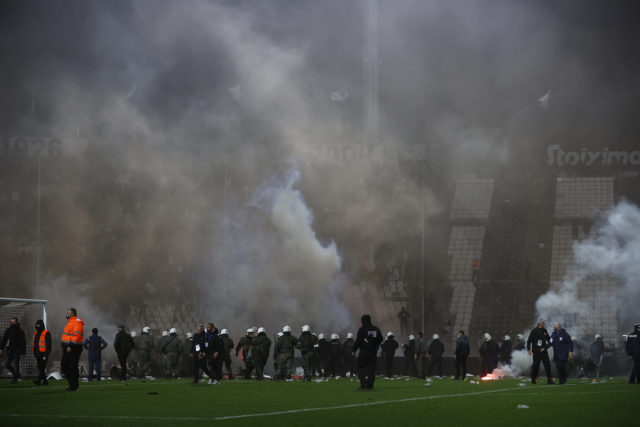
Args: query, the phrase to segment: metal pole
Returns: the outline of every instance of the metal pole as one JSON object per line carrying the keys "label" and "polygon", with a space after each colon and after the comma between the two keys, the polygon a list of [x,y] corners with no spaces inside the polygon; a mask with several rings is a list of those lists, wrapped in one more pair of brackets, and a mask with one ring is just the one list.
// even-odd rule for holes
{"label": "metal pole", "polygon": [[423,334],[426,334],[425,327],[425,294],[424,271],[424,213],[425,215],[424,208],[424,159],[421,162],[421,204],[420,217],[421,239],[421,278],[422,300],[422,330]]}
{"label": "metal pole", "polygon": [[39,151],[38,156],[38,174],[37,197],[37,208],[36,247],[36,253],[35,280],[36,290],[39,286],[40,278],[40,249],[41,239],[40,235],[41,219],[41,154]]}

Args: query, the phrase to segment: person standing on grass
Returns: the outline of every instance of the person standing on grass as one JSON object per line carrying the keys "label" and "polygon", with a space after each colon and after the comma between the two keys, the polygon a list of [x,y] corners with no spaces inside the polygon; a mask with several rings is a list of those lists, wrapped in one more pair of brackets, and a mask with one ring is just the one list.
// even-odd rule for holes
{"label": "person standing on grass", "polygon": [[169,332],[169,339],[165,343],[162,350],[166,357],[167,364],[165,368],[165,374],[167,378],[177,379],[179,370],[178,365],[179,361],[179,357],[182,352],[182,341],[177,337],[177,328],[172,327]]}
{"label": "person standing on grass", "polygon": [[409,341],[407,344],[403,344],[402,348],[403,348],[404,357],[405,361],[403,373],[406,376],[410,367],[412,372],[412,377],[417,375],[416,361],[415,354],[415,335],[409,335]]}
{"label": "person standing on grass", "polygon": [[224,366],[226,370],[227,374],[229,380],[233,379],[233,376],[231,362],[230,351],[234,348],[234,344],[233,340],[229,337],[229,333],[228,329],[222,329],[220,334],[222,342],[222,357],[221,361]]}
{"label": "person standing on grass", "polygon": [[302,361],[304,374],[303,381],[311,382],[312,372],[313,352],[314,344],[309,325],[303,325],[301,329],[301,334],[295,347],[300,351],[302,357]]}
{"label": "person standing on grass", "polygon": [[65,390],[68,392],[76,391],[79,386],[78,382],[79,376],[78,367],[79,359],[83,349],[84,335],[84,323],[81,319],[77,317],[77,312],[75,308],[69,308],[66,313],[67,323],[64,329],[61,339],[61,345],[63,353],[61,363],[61,369],[68,381],[69,387]]}
{"label": "person standing on grass", "polygon": [[633,361],[633,366],[629,381],[630,384],[636,383],[640,384],[640,323],[634,325],[634,331],[628,335],[625,347],[627,354]]}
{"label": "person standing on grass", "polygon": [[245,366],[244,375],[245,379],[251,379],[251,373],[254,368],[251,355],[250,355],[253,338],[253,328],[248,328],[245,336],[241,338],[236,346],[235,351],[236,358],[240,353]]}
{"label": "person standing on grass", "polygon": [[378,348],[382,341],[382,334],[379,328],[373,325],[371,319],[370,315],[366,314],[361,317],[362,327],[359,328],[352,351],[353,356],[359,351],[357,359],[357,368],[360,384],[360,390],[369,390],[373,389],[375,379],[376,365],[376,360]]}
{"label": "person standing on grass", "polygon": [[114,349],[116,352],[120,365],[120,377],[121,381],[127,381],[127,360],[129,353],[135,348],[135,343],[133,339],[125,330],[125,326],[121,324],[117,326],[118,330],[114,342]]}
{"label": "person standing on grass", "polygon": [[193,360],[193,366],[194,384],[198,383],[200,376],[200,368],[211,380],[213,375],[208,368],[207,363],[207,354],[205,344],[205,333],[203,325],[199,325],[196,333],[193,337],[191,352],[190,354]]}
{"label": "person standing on grass", "polygon": [[26,353],[26,341],[24,332],[21,328],[17,318],[15,317],[10,319],[10,326],[7,328],[0,344],[0,355],[2,355],[4,350],[6,350],[6,361],[5,365],[12,375],[12,383],[15,385],[20,377],[20,360]]}
{"label": "person standing on grass", "polygon": [[423,333],[418,331],[417,335],[415,349],[415,355],[414,357],[418,366],[419,374],[419,378],[426,378],[426,347],[424,342]]}
{"label": "person standing on grass", "polygon": [[551,374],[551,368],[547,350],[550,346],[550,338],[545,326],[545,321],[539,321],[536,328],[534,328],[530,333],[527,342],[528,355],[533,355],[532,376],[532,384],[535,384],[541,362],[543,363],[547,377],[547,384],[554,384]]}
{"label": "person standing on grass", "polygon": [[386,336],[386,340],[382,343],[381,348],[383,357],[385,360],[385,364],[386,374],[387,378],[391,378],[393,370],[393,363],[396,350],[399,346],[398,342],[394,338],[393,332],[389,331]]}
{"label": "person standing on grass", "polygon": [[102,337],[98,335],[98,328],[92,328],[92,335],[84,341],[84,348],[88,350],[89,371],[88,380],[91,381],[94,377],[94,371],[96,374],[96,378],[99,382],[101,379],[101,353],[108,344]]}
{"label": "person standing on grass", "polygon": [[267,337],[265,328],[259,326],[257,335],[253,341],[252,346],[253,363],[256,370],[256,379],[260,381],[264,380],[264,366],[266,365],[270,352],[271,344],[271,340]]}
{"label": "person standing on grass", "polygon": [[466,362],[468,357],[470,353],[470,347],[467,336],[465,335],[463,330],[460,330],[456,342],[456,347],[454,355],[456,372],[455,380],[466,380],[467,369]]}
{"label": "person standing on grass", "polygon": [[48,382],[46,374],[46,367],[49,354],[52,346],[51,335],[48,330],[46,330],[43,320],[37,320],[35,324],[35,331],[33,341],[32,351],[37,363],[38,371],[38,375],[37,379],[33,381],[35,385],[48,385]]}
{"label": "person standing on grass", "polygon": [[560,323],[554,323],[554,330],[550,339],[550,342],[554,350],[553,362],[555,362],[558,373],[559,384],[565,384],[567,379],[567,375],[565,366],[568,360],[573,357],[573,343],[571,338],[567,332],[561,327]]}
{"label": "person standing on grass", "polygon": [[352,350],[354,343],[353,335],[350,331],[346,336],[346,339],[343,343],[343,372],[345,377],[348,371],[350,377],[355,376],[355,358],[352,354]]}

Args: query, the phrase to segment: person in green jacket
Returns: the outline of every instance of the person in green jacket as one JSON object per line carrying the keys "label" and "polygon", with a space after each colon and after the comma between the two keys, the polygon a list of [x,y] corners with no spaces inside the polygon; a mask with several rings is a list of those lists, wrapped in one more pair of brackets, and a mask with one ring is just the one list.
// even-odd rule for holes
{"label": "person in green jacket", "polygon": [[138,338],[137,347],[138,365],[139,369],[138,376],[144,378],[150,369],[151,365],[151,361],[150,356],[152,351],[154,347],[152,335],[151,337],[150,332],[150,328],[146,325],[142,330],[140,337]]}
{"label": "person in green jacket", "polygon": [[282,330],[282,335],[275,344],[275,351],[278,368],[275,379],[290,379],[291,377],[295,347],[299,340],[291,335],[291,330],[289,326],[284,326]]}
{"label": "person in green jacket", "polygon": [[314,352],[314,346],[315,342],[311,333],[309,325],[304,325],[301,330],[302,330],[301,336],[299,338],[296,347],[300,352],[302,357],[304,374],[303,380],[311,382],[312,371],[312,367]]}
{"label": "person in green jacket", "polygon": [[163,345],[162,352],[166,358],[165,374],[167,378],[178,378],[178,365],[179,357],[182,352],[182,344],[180,340],[177,336],[177,332],[176,328],[170,328],[169,335]]}
{"label": "person in green jacket", "polygon": [[235,350],[236,358],[241,351],[242,353],[242,360],[244,361],[245,367],[244,375],[245,379],[251,379],[251,373],[254,367],[252,358],[250,354],[251,352],[253,338],[253,328],[248,328],[245,336],[241,338],[236,346]]}
{"label": "person in green jacket", "polygon": [[233,378],[231,363],[230,351],[234,348],[234,344],[233,340],[229,337],[229,333],[228,329],[221,329],[221,337],[223,345],[223,349],[221,357],[221,361],[223,365],[227,372],[228,380],[234,379]]}
{"label": "person in green jacket", "polygon": [[180,368],[181,376],[184,377],[188,377],[193,374],[193,356],[192,358],[191,353],[193,338],[193,332],[187,332],[184,339],[182,343],[182,348]]}
{"label": "person in green jacket", "polygon": [[271,346],[271,341],[266,334],[265,328],[259,327],[256,336],[253,341],[251,350],[253,361],[256,371],[256,376],[258,381],[264,380],[264,367],[268,359]]}

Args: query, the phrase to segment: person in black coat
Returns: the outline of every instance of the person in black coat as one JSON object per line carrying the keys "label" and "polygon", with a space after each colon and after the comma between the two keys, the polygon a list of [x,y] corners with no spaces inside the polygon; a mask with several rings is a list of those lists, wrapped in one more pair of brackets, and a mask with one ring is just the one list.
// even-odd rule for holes
{"label": "person in black coat", "polygon": [[370,317],[367,313],[361,317],[362,327],[359,328],[352,351],[353,356],[359,351],[357,359],[357,370],[360,383],[360,390],[373,389],[375,379],[376,361],[378,348],[382,341],[382,334],[379,328],[373,325]]}
{"label": "person in black coat", "polygon": [[416,344],[414,335],[409,335],[409,342],[402,345],[405,361],[403,375],[407,375],[409,369],[410,367],[414,378],[417,374],[417,368],[415,355],[416,353],[415,348]]}
{"label": "person in black coat", "polygon": [[35,330],[32,350],[38,369],[38,375],[37,379],[33,381],[35,385],[48,385],[48,381],[46,375],[46,367],[49,354],[51,350],[52,341],[51,340],[51,334],[45,328],[43,320],[37,320],[35,324]]}
{"label": "person in black coat", "polygon": [[438,369],[438,376],[443,376],[442,357],[445,350],[444,346],[440,340],[438,334],[434,334],[432,337],[432,341],[429,346],[427,351],[430,356],[430,362],[427,377],[431,377],[431,376],[433,370],[437,365]]}
{"label": "person in black coat", "polygon": [[133,339],[130,334],[126,333],[124,325],[118,325],[118,332],[116,335],[114,342],[114,349],[118,357],[119,362],[121,366],[120,372],[121,376],[121,381],[126,381],[127,377],[127,359],[129,354],[135,347],[135,343]]}
{"label": "person in black coat", "polygon": [[393,369],[393,363],[396,350],[399,346],[398,342],[394,338],[393,333],[389,331],[386,336],[386,339],[381,346],[382,354],[385,361],[386,374],[387,378],[391,378]]}
{"label": "person in black coat", "polygon": [[207,353],[205,343],[205,332],[203,326],[199,325],[196,333],[193,337],[191,352],[190,353],[193,359],[194,384],[198,383],[200,375],[200,369],[211,379],[213,376],[207,366]]}
{"label": "person in black coat", "polygon": [[627,340],[625,346],[625,350],[627,354],[633,361],[633,366],[629,381],[630,384],[636,383],[640,384],[640,324],[636,324],[632,333],[628,335]]}
{"label": "person in black coat", "polygon": [[108,344],[102,337],[98,335],[98,328],[92,328],[92,335],[84,341],[84,348],[88,350],[89,372],[88,379],[89,381],[93,379],[94,369],[96,374],[96,378],[99,382],[101,379],[101,353]]}
{"label": "person in black coat", "polygon": [[345,377],[348,373],[350,378],[351,377],[355,376],[355,358],[352,354],[352,350],[354,343],[353,334],[350,332],[348,332],[346,338],[342,345],[343,363],[343,373]]}
{"label": "person in black coat", "polygon": [[467,336],[465,335],[463,330],[460,330],[458,337],[456,341],[456,347],[454,355],[456,372],[455,379],[458,380],[466,380],[467,369],[466,362],[468,357],[470,353],[470,347]]}
{"label": "person in black coat", "polygon": [[341,371],[340,367],[342,356],[342,345],[340,342],[339,335],[334,333],[331,337],[328,362],[329,368],[330,376],[333,377],[339,376]]}
{"label": "person in black coat", "polygon": [[209,384],[218,384],[222,378],[222,356],[224,344],[218,330],[213,323],[208,323],[205,332],[205,349],[208,368],[212,375],[209,380]]}
{"label": "person in black coat", "polygon": [[504,365],[509,365],[511,362],[511,354],[513,350],[513,347],[511,339],[509,335],[505,335],[503,341],[502,345],[500,347],[500,362]]}
{"label": "person in black coat", "polygon": [[26,341],[24,332],[21,328],[17,318],[14,317],[10,319],[10,325],[5,331],[0,348],[0,355],[2,355],[4,350],[6,353],[6,367],[12,374],[12,383],[15,385],[20,377],[20,360],[26,353]]}
{"label": "person in black coat", "polygon": [[533,355],[532,376],[532,384],[536,384],[536,380],[539,370],[540,362],[542,362],[544,366],[548,384],[554,384],[551,374],[551,369],[550,362],[547,350],[551,345],[550,341],[550,337],[545,327],[544,321],[539,321],[536,328],[531,331],[527,340],[527,349],[529,355]]}
{"label": "person in black coat", "polygon": [[324,336],[322,333],[318,335],[317,347],[318,351],[317,352],[319,364],[319,375],[322,377],[329,377],[329,369],[328,362],[330,350],[330,344],[328,340]]}

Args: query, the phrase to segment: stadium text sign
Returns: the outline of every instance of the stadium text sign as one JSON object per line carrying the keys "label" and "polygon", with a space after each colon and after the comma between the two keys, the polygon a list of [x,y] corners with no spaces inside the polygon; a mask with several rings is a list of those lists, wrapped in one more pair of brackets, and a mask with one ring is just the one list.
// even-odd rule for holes
{"label": "stadium text sign", "polygon": [[579,151],[564,151],[558,143],[547,147],[547,162],[548,166],[605,166],[620,165],[625,166],[627,165],[640,166],[640,150],[632,151],[609,151],[608,147],[603,148],[602,151],[590,151],[584,148]]}

